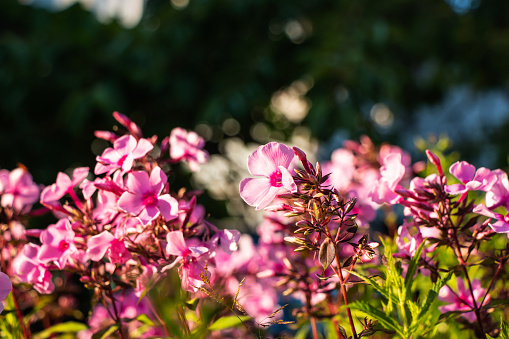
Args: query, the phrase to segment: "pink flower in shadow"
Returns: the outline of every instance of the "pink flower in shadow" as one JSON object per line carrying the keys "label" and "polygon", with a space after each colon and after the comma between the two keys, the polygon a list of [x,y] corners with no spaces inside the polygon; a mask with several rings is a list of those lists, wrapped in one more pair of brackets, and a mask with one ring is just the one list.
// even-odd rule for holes
{"label": "pink flower in shadow", "polygon": [[203,255],[209,251],[208,247],[198,246],[190,246],[187,244],[181,231],[172,231],[167,234],[167,239],[168,243],[165,251],[170,255],[177,256],[177,258],[170,264],[164,267],[163,271],[170,269],[180,262],[179,272],[182,282],[182,289],[189,291],[196,292],[198,287],[204,284],[199,274],[204,270],[206,257]]}
{"label": "pink flower in shadow", "polygon": [[[458,291],[457,293],[453,292],[448,286],[444,286],[439,292],[439,300],[449,303],[450,305],[440,306],[439,309],[442,313],[454,311],[470,311],[460,314],[471,323],[475,322],[476,318],[474,311],[474,303],[469,288],[465,286],[465,284],[462,278],[458,277],[457,281]],[[478,307],[487,290],[482,288],[479,280],[475,279],[472,282],[473,293]],[[489,293],[484,300],[483,305],[489,303],[490,299]]]}

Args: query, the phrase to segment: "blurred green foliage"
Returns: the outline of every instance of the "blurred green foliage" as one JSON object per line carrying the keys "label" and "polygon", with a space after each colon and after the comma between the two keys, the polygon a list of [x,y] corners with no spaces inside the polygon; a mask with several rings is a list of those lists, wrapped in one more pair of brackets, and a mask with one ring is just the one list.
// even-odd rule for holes
{"label": "blurred green foliage", "polygon": [[[0,5],[0,142],[2,146],[2,167],[10,169],[20,162],[28,166],[36,181],[49,184],[55,179],[57,171],[76,165],[94,166],[91,145],[95,129],[109,129],[113,123],[111,113],[116,110],[128,115],[143,126],[146,134],[168,135],[172,127],[181,126],[192,130],[199,122],[215,126],[215,142],[221,139],[220,124],[230,116],[241,122],[239,137],[250,142],[250,127],[254,122],[267,120],[270,98],[274,92],[301,78],[312,79],[314,85],[307,94],[313,105],[304,123],[319,140],[327,140],[340,128],[349,130],[353,138],[364,132],[379,141],[383,140],[366,113],[374,102],[384,102],[389,106],[402,127],[413,122],[416,108],[438,102],[450,87],[466,83],[477,89],[505,88],[509,72],[509,3],[505,1],[481,1],[478,7],[460,15],[444,0],[405,1],[399,0],[376,1],[270,0],[192,0],[184,10],[174,9],[168,0],[148,0],[144,17],[138,26],[128,30],[115,22],[107,24],[99,23],[91,13],[75,5],[61,12],[53,12],[20,4],[15,0],[3,0]],[[509,146],[502,133],[494,131],[493,138],[500,141],[504,155],[498,158],[505,160]],[[287,135],[295,125],[269,121],[273,128],[285,127]],[[398,143],[398,130],[383,136],[384,140]],[[217,144],[208,144],[209,150],[216,151]]]}

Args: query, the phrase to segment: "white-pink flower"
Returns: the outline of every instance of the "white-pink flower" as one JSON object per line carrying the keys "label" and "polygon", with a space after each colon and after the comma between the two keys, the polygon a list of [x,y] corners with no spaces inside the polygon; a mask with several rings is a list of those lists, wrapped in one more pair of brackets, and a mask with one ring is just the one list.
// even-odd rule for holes
{"label": "white-pink flower", "polygon": [[142,171],[129,172],[126,185],[128,190],[122,194],[118,201],[118,207],[124,211],[138,217],[138,218],[145,226],[161,214],[167,221],[178,217],[178,201],[168,194],[160,195],[167,181],[167,177],[159,167],[155,167],[152,171],[149,178],[148,172]]}
{"label": "white-pink flower", "polygon": [[241,196],[246,203],[251,206],[255,206],[257,210],[261,209],[268,205],[277,195],[281,188],[285,188],[293,193],[297,192],[297,187],[291,175],[288,170],[294,157],[294,151],[286,145],[275,142],[260,146],[248,158],[248,169],[251,175],[258,176],[262,178],[246,178],[241,181],[239,187]]}
{"label": "white-pink flower", "polygon": [[174,128],[171,133],[169,138],[170,148],[170,156],[173,160],[180,161],[184,160],[188,162],[189,168],[194,172],[199,171],[199,165],[208,162],[208,154],[206,151],[202,150],[205,144],[205,140],[196,133],[190,130],[189,132],[182,128]]}
{"label": "white-pink flower", "polygon": [[29,172],[22,168],[17,168],[12,171],[0,170],[0,184],[1,206],[11,208],[17,211],[21,211],[25,209],[30,209],[33,204],[38,201],[40,191],[39,186],[33,183],[32,177]]}
{"label": "white-pink flower", "polygon": [[96,157],[97,163],[94,172],[97,175],[104,173],[110,174],[114,172],[115,170],[120,169],[122,174],[130,171],[134,163],[134,160],[141,158],[153,149],[153,145],[146,139],[141,138],[138,142],[132,135],[125,135],[115,140],[113,148],[107,148],[102,155]]}

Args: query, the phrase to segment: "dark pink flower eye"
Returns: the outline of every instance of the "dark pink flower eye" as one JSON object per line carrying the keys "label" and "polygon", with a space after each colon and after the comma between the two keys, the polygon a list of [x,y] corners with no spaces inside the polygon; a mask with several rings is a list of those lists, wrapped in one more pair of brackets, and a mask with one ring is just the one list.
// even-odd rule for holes
{"label": "dark pink flower eye", "polygon": [[62,252],[67,250],[70,246],[68,242],[64,240],[63,240],[59,243],[58,248],[61,252],[62,250]]}
{"label": "dark pink flower eye", "polygon": [[282,187],[282,174],[280,170],[278,169],[277,171],[273,173],[270,177],[270,185],[274,187]]}
{"label": "dark pink flower eye", "polygon": [[156,206],[158,201],[157,197],[153,196],[154,195],[150,195],[146,197],[145,197],[143,201],[143,204],[146,206]]}

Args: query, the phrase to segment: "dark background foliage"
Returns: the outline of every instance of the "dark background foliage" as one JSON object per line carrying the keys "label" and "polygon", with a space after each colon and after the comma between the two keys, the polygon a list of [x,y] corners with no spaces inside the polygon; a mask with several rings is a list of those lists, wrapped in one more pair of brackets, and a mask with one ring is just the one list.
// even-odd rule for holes
{"label": "dark background foliage", "polygon": [[[0,4],[0,142],[2,146],[2,168],[13,169],[19,161],[27,166],[37,182],[48,184],[53,182],[58,171],[77,165],[94,166],[94,156],[90,147],[95,129],[108,130],[113,124],[112,111],[121,111],[144,127],[146,135],[168,135],[173,127],[180,126],[191,129],[201,122],[212,126],[214,133],[207,147],[212,152],[217,151],[217,143],[222,137],[220,126],[226,118],[235,118],[241,127],[238,137],[251,141],[250,127],[254,122],[263,121],[287,135],[297,126],[272,119],[269,104],[273,93],[300,78],[312,79],[313,86],[307,94],[312,104],[309,114],[302,123],[310,128],[313,136],[324,142],[330,141],[339,130],[354,138],[365,132],[376,140],[402,143],[401,134],[415,127],[421,107],[430,107],[443,101],[451,89],[466,85],[474,92],[485,93],[492,90],[507,92],[509,69],[509,3],[505,1],[388,0],[384,1],[260,0],[192,0],[184,10],[175,10],[167,0],[148,0],[142,20],[136,27],[128,30],[116,22],[101,23],[89,12],[76,5],[59,12],[19,4],[16,0],[3,0]],[[483,151],[483,146],[496,147],[494,166],[505,166],[509,147],[505,132],[509,118],[495,122],[495,127],[477,126],[485,129],[486,145],[469,139],[467,129],[455,148],[463,151],[464,158],[472,160]],[[369,115],[369,108],[376,102],[384,102],[394,115],[395,121],[391,129],[378,129]],[[291,23],[298,23],[300,34],[292,34]],[[468,118],[466,113],[451,117],[460,121]],[[485,119],[490,119],[490,108],[486,107]]]}

